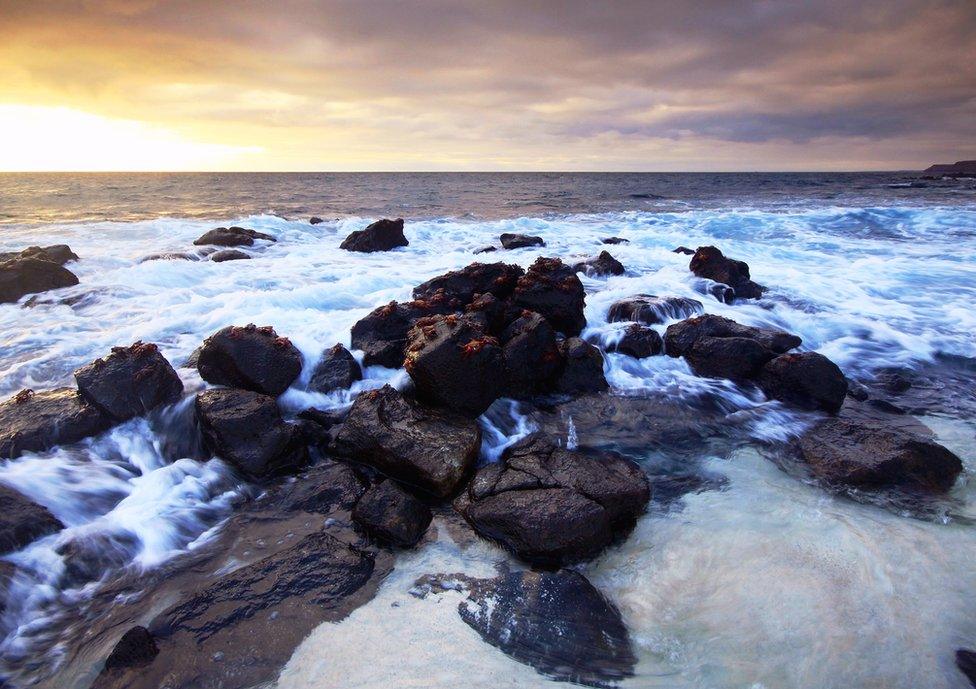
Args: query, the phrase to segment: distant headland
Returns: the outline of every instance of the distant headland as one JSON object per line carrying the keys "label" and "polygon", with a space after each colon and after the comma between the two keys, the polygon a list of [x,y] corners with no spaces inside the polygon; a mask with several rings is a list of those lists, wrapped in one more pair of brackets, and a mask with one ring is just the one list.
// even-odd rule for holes
{"label": "distant headland", "polygon": [[952,164],[934,164],[922,172],[927,176],[940,177],[969,177],[976,176],[976,160],[968,160],[964,161],[958,161]]}

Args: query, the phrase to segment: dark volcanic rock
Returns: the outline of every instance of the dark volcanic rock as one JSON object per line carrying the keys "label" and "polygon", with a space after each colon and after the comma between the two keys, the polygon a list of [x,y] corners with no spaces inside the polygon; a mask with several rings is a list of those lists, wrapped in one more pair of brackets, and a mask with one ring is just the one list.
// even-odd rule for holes
{"label": "dark volcanic rock", "polygon": [[556,680],[596,687],[616,686],[617,681],[633,675],[636,660],[626,628],[617,609],[579,573],[569,570],[554,572],[513,572],[495,579],[472,581],[469,599],[458,605],[459,616],[487,642],[518,661],[531,666],[541,673]]}
{"label": "dark volcanic rock", "polygon": [[351,510],[366,491],[366,485],[351,466],[339,461],[323,458],[291,481],[282,482],[271,487],[265,494],[266,500],[274,505],[273,510],[279,513],[283,512],[302,511],[314,514],[332,514],[336,509]]}
{"label": "dark volcanic rock", "polygon": [[214,262],[223,262],[237,260],[248,260],[252,258],[250,255],[242,251],[234,249],[226,249],[215,252],[210,255],[210,260]]}
{"label": "dark volcanic rock", "polygon": [[112,426],[114,422],[99,409],[85,401],[74,388],[59,388],[36,393],[27,389],[0,404],[0,458],[12,459],[25,452],[38,452],[60,445],[72,443],[100,433]]}
{"label": "dark volcanic rock", "polygon": [[370,488],[360,499],[352,513],[354,521],[362,527],[371,535],[381,541],[400,547],[409,547],[414,545],[421,539],[432,519],[431,511],[425,504],[396,485],[395,481],[387,480]]}
{"label": "dark volcanic rock", "polygon": [[470,319],[450,315],[430,317],[419,321],[410,332],[405,367],[415,385],[418,398],[432,404],[473,416],[481,414],[504,392],[505,368],[503,352],[496,338],[486,335],[482,327]]}
{"label": "dark volcanic rock", "polygon": [[10,260],[29,258],[51,262],[62,266],[68,262],[79,259],[79,257],[72,251],[68,245],[54,245],[46,247],[32,246],[18,252],[0,252],[0,264]]}
{"label": "dark volcanic rock", "polygon": [[706,314],[671,325],[667,329],[664,340],[668,355],[681,356],[698,340],[705,337],[728,338],[742,338],[755,340],[765,348],[777,354],[781,354],[799,346],[802,342],[800,337],[778,330],[743,325],[726,318],[710,314]]}
{"label": "dark volcanic rock", "polygon": [[603,369],[604,359],[599,349],[577,337],[571,337],[559,343],[559,351],[563,359],[563,367],[555,384],[555,391],[565,393],[574,394],[603,391],[609,388]]}
{"label": "dark volcanic rock", "polygon": [[466,317],[479,323],[489,333],[504,338],[504,332],[508,326],[521,316],[525,310],[514,305],[509,301],[503,301],[490,294],[477,295],[471,303],[465,309]]}
{"label": "dark volcanic rock", "polygon": [[63,524],[44,507],[35,503],[12,488],[0,483],[0,504],[3,508],[0,512],[0,555],[20,549],[33,541],[63,528]]}
{"label": "dark volcanic rock", "polygon": [[656,324],[671,320],[679,319],[702,313],[704,308],[701,302],[693,299],[678,297],[661,297],[645,294],[640,294],[615,302],[609,309],[607,318],[609,322],[633,321],[648,324]]}
{"label": "dark volcanic rock", "polygon": [[286,390],[302,371],[302,355],[287,338],[279,337],[271,326],[259,327],[250,324],[244,327],[230,326],[222,329],[205,340],[197,360],[197,366],[202,378],[210,383],[249,390],[275,396],[279,395]]}
{"label": "dark volcanic rock", "polygon": [[551,386],[553,380],[562,367],[563,359],[556,342],[555,333],[546,319],[534,312],[526,311],[522,316],[510,324],[502,335],[504,363],[506,376],[506,395],[517,397],[526,396],[542,392]]}
{"label": "dark volcanic rock", "polygon": [[324,222],[322,218],[315,216],[314,216],[310,218],[309,222],[311,225],[315,225],[320,224]]}
{"label": "dark volcanic rock", "polygon": [[336,344],[324,353],[314,370],[308,386],[309,390],[322,393],[327,393],[337,389],[347,389],[355,382],[362,379],[362,374],[359,364],[348,350],[340,344]]}
{"label": "dark volcanic rock", "polygon": [[390,368],[402,368],[405,357],[408,333],[416,321],[423,317],[453,313],[461,308],[461,304],[442,293],[438,293],[427,299],[401,303],[395,301],[374,310],[355,324],[351,330],[351,346],[364,352],[363,362],[365,366],[381,365]]}
{"label": "dark volcanic rock", "polygon": [[674,249],[673,248],[673,253],[688,255],[692,255],[693,256],[696,252],[688,247],[680,246]]}
{"label": "dark volcanic rock", "polygon": [[21,258],[0,263],[0,303],[10,303],[15,302],[25,295],[49,290],[79,285],[78,279],[73,273],[57,263],[35,258]]}
{"label": "dark volcanic rock", "polygon": [[583,286],[575,272],[556,258],[539,257],[519,280],[513,297],[514,303],[544,316],[556,330],[570,336],[578,335],[587,324],[583,314],[585,295]]}
{"label": "dark volcanic rock", "polygon": [[406,246],[410,245],[403,232],[404,224],[403,219],[390,220],[382,219],[371,224],[364,229],[350,233],[340,245],[341,249],[357,252],[369,252],[388,251],[401,246]]}
{"label": "dark volcanic rock", "polygon": [[602,251],[598,257],[574,264],[573,270],[577,272],[582,272],[589,276],[622,275],[625,271],[624,266],[607,251]]}
{"label": "dark volcanic rock", "polygon": [[177,401],[183,392],[183,383],[171,365],[162,355],[155,344],[137,342],[128,347],[114,347],[109,356],[95,361],[75,371],[74,375],[81,395],[88,401],[119,422],[141,415],[159,406]]}
{"label": "dark volcanic rock", "polygon": [[467,305],[473,300],[476,294],[490,294],[500,299],[505,299],[512,294],[518,281],[525,271],[517,265],[499,262],[491,264],[473,263],[460,270],[450,272],[427,281],[414,288],[412,297],[416,300],[428,300],[441,295],[449,299],[455,299],[462,305]]}
{"label": "dark volcanic rock", "polygon": [[960,649],[956,651],[956,663],[958,668],[966,677],[973,686],[976,687],[976,652],[964,649]]}
{"label": "dark volcanic rock", "polygon": [[810,410],[819,410],[836,414],[840,409],[847,393],[848,386],[846,378],[838,366],[823,355],[813,352],[783,354],[768,362],[761,371],[759,380],[760,386],[768,397]]}
{"label": "dark volcanic rock", "polygon": [[688,267],[696,276],[713,280],[730,286],[734,290],[736,298],[760,298],[766,289],[750,279],[749,266],[744,262],[725,257],[720,250],[712,246],[698,247]]}
{"label": "dark volcanic rock", "polygon": [[277,242],[275,238],[267,234],[244,228],[233,226],[228,228],[220,227],[210,230],[193,242],[196,246],[209,245],[232,247],[237,246],[252,246],[255,240],[264,240],[272,242]]}
{"label": "dark volcanic rock", "polygon": [[601,240],[601,243],[609,245],[617,245],[626,243],[630,243],[630,240],[623,238],[614,236],[614,237],[605,238]]}
{"label": "dark volcanic rock", "polygon": [[424,407],[406,397],[390,386],[359,394],[346,420],[338,429],[335,441],[335,452],[371,466],[403,483],[415,486],[441,498],[453,495],[474,468],[480,451],[481,433],[476,421],[453,413]]}
{"label": "dark volcanic rock", "polygon": [[653,329],[635,323],[628,326],[618,341],[608,346],[606,350],[620,353],[637,358],[644,358],[662,353],[663,347],[663,341],[660,335]]}
{"label": "dark volcanic rock", "polygon": [[465,492],[455,503],[456,508],[479,534],[500,544],[528,562],[545,566],[561,566],[593,557],[611,542],[616,535],[629,528],[645,508],[650,496],[647,478],[635,464],[615,454],[605,453],[584,454],[556,447],[552,442],[536,433],[507,449],[500,462],[488,465],[479,470]]}
{"label": "dark volcanic rock", "polygon": [[507,250],[536,246],[545,246],[545,242],[541,237],[529,235],[512,233],[503,233],[499,238],[503,247]]}
{"label": "dark volcanic rock", "polygon": [[108,672],[147,664],[153,660],[159,652],[153,637],[145,627],[137,626],[125,632],[105,662],[103,672]]}
{"label": "dark volcanic rock", "polygon": [[202,392],[196,397],[196,411],[205,445],[213,453],[229,462],[250,476],[263,477],[297,469],[308,462],[308,454],[298,427],[284,422],[274,398],[251,391],[235,389],[215,389]]}

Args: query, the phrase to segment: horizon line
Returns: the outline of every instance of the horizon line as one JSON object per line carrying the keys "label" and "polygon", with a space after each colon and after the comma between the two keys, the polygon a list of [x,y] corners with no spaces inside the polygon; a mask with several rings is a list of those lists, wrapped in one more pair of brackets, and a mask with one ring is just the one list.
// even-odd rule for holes
{"label": "horizon line", "polygon": [[499,170],[495,169],[477,170],[372,170],[121,170],[0,170],[0,175],[11,174],[815,174],[922,173],[925,169],[882,169],[819,169],[799,170],[765,169],[721,170],[527,170]]}

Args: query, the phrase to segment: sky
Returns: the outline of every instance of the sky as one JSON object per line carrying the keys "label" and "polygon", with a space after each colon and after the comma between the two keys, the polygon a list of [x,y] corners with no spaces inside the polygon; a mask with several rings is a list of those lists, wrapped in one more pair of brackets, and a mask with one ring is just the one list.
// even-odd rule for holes
{"label": "sky", "polygon": [[755,1],[433,0],[283,0],[258,2],[245,0],[0,0],[0,170],[621,170],[654,171],[922,169],[932,163],[976,157],[976,3],[972,0]]}

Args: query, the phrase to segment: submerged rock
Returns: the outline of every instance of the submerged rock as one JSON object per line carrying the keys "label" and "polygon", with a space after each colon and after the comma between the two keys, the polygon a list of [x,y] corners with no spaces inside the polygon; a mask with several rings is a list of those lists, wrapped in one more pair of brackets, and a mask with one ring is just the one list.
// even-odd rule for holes
{"label": "submerged rock", "polygon": [[45,247],[31,246],[18,252],[0,252],[0,264],[10,260],[31,258],[39,260],[48,261],[62,266],[70,261],[79,260],[79,257],[71,250],[69,245],[53,245]]}
{"label": "submerged rock", "polygon": [[613,236],[601,240],[601,243],[609,245],[617,245],[626,243],[630,243],[630,240],[624,238]]}
{"label": "submerged rock", "polygon": [[759,384],[767,396],[806,409],[837,413],[843,404],[848,388],[847,379],[837,365],[822,355],[814,352],[783,354],[769,361],[760,372]]}
{"label": "submerged rock", "polygon": [[658,324],[670,320],[683,318],[704,312],[703,304],[697,300],[680,297],[661,297],[645,294],[640,294],[615,302],[610,308],[607,316],[608,322],[614,322],[633,321],[646,324]]}
{"label": "submerged rock", "polygon": [[725,257],[720,250],[712,246],[698,247],[688,267],[697,277],[706,278],[730,286],[734,291],[737,298],[757,299],[761,297],[766,288],[754,282],[750,278],[749,266],[745,262]]}
{"label": "submerged rock", "polygon": [[324,222],[322,218],[316,216],[312,216],[309,221],[309,224],[314,225],[320,224]]}
{"label": "submerged rock", "polygon": [[39,452],[61,445],[73,443],[105,431],[113,425],[113,420],[95,406],[89,403],[74,388],[59,388],[35,393],[31,390],[25,390],[0,404],[0,458],[13,459],[25,452]]}
{"label": "submerged rock", "polygon": [[350,352],[342,344],[337,344],[325,352],[313,371],[308,387],[309,390],[322,393],[327,393],[337,389],[347,389],[355,382],[362,379],[362,372],[358,363]]}
{"label": "submerged rock", "polygon": [[414,288],[412,293],[415,300],[428,300],[439,296],[457,300],[460,305],[467,305],[479,294],[490,294],[499,299],[506,299],[512,294],[519,279],[525,272],[520,266],[499,262],[490,264],[473,263],[462,269],[450,272],[431,279]]}
{"label": "submerged rock", "polygon": [[624,266],[607,251],[602,251],[598,257],[590,259],[586,261],[575,264],[572,269],[576,272],[582,272],[587,275],[592,276],[619,275],[624,274],[625,270]]}
{"label": "submerged rock", "polygon": [[222,329],[205,340],[197,359],[197,367],[202,378],[210,383],[235,387],[275,396],[284,392],[299,375],[302,368],[302,355],[287,338],[279,337],[271,326],[258,327],[251,324],[243,327],[231,326]]}
{"label": "submerged rock", "polygon": [[360,499],[352,513],[353,519],[371,535],[381,541],[400,547],[411,547],[421,539],[432,519],[431,511],[425,504],[399,487],[390,479],[371,487]]}
{"label": "submerged rock", "polygon": [[583,286],[575,272],[558,259],[540,257],[530,267],[524,276],[519,279],[512,299],[518,305],[540,314],[546,318],[555,329],[569,336],[578,335],[586,325],[586,320],[583,314],[585,297],[585,292]]}
{"label": "submerged rock", "polygon": [[555,390],[562,393],[575,394],[605,391],[609,388],[603,369],[604,361],[603,356],[599,349],[577,337],[571,337],[559,343],[559,351],[563,360],[563,366],[555,385]]}
{"label": "submerged rock", "polygon": [[20,549],[37,539],[62,529],[64,525],[44,507],[34,502],[16,490],[0,483],[0,504],[3,508],[0,512],[0,555]]}
{"label": "submerged rock", "polygon": [[370,252],[387,251],[410,244],[403,234],[404,223],[403,219],[390,220],[382,219],[371,224],[362,230],[354,231],[347,236],[340,245],[340,249],[357,252]]}
{"label": "submerged rock", "polygon": [[28,257],[11,260],[0,263],[0,303],[12,303],[29,294],[78,285],[78,279],[73,273],[57,263]]}
{"label": "submerged rock", "polygon": [[497,247],[490,245],[485,246],[474,250],[473,253],[476,254],[491,253],[497,251]]}
{"label": "submerged rock", "polygon": [[545,242],[541,237],[529,235],[513,233],[503,233],[499,239],[504,249],[508,250],[536,246],[545,246]]}
{"label": "submerged rock", "polygon": [[76,533],[67,540],[58,544],[55,551],[63,560],[64,570],[59,579],[59,587],[64,588],[76,588],[100,578],[108,571],[122,567],[133,560],[141,545],[137,536],[129,531],[116,530],[111,532],[100,531]]}
{"label": "submerged rock", "polygon": [[663,341],[660,335],[653,329],[635,323],[627,327],[620,339],[607,347],[607,351],[616,352],[637,358],[643,358],[659,354],[663,351]]}
{"label": "submerged rock", "polygon": [[250,255],[242,251],[233,249],[226,249],[215,252],[209,256],[212,262],[223,262],[237,260],[248,260],[252,258]]}
{"label": "submerged rock", "polygon": [[351,346],[364,352],[363,361],[364,366],[381,365],[390,368],[399,368],[403,366],[406,350],[408,333],[416,321],[423,317],[453,313],[461,308],[461,304],[441,292],[434,295],[427,299],[401,303],[395,301],[374,310],[355,324],[351,330]]}
{"label": "submerged rock", "polygon": [[255,240],[263,240],[271,242],[277,241],[273,236],[249,229],[233,226],[228,228],[219,227],[207,232],[192,243],[197,246],[210,245],[231,247],[236,246],[252,246]]}
{"label": "submerged rock", "polygon": [[145,256],[138,262],[143,263],[158,260],[173,260],[196,261],[200,261],[200,256],[191,253],[181,252],[169,252],[165,253],[158,253]]}

